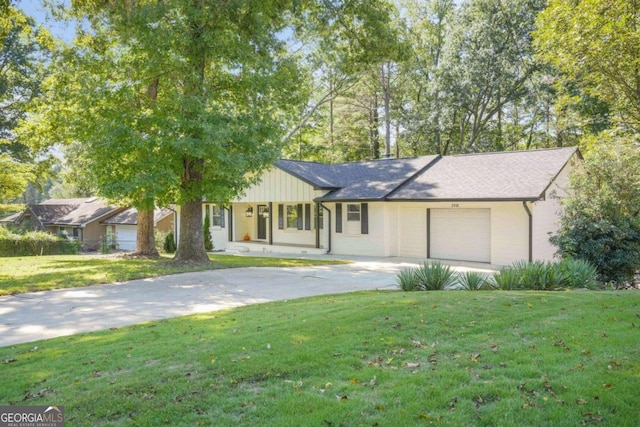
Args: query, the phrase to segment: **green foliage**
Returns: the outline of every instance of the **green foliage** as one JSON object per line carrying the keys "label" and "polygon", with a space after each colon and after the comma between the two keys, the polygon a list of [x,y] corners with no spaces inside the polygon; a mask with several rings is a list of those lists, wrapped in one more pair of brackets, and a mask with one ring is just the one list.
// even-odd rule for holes
{"label": "green foliage", "polygon": [[558,248],[559,254],[564,258],[573,258],[587,261],[597,268],[600,281],[620,284],[633,278],[640,265],[640,218],[639,214],[640,198],[640,159],[639,140],[637,136],[614,135],[603,133],[591,144],[591,148],[585,155],[583,167],[575,170],[571,176],[570,187],[570,198],[564,199],[559,232],[550,239]]}
{"label": "green foliage", "polygon": [[598,272],[595,266],[588,261],[578,259],[568,258],[561,261],[559,267],[563,272],[566,277],[566,286],[570,288],[579,288],[596,289],[600,287],[600,283],[598,281]]}
{"label": "green foliage", "polygon": [[638,341],[637,318],[640,293],[590,292],[561,293],[499,292],[469,294],[462,292],[413,293],[391,292],[360,292],[261,304],[146,323],[0,348],[0,361],[4,361],[0,383],[4,404],[48,405],[53,396],[73,416],[72,425],[209,426],[558,426],[635,426],[638,420]]}
{"label": "green foliage", "polygon": [[458,275],[458,283],[461,289],[470,291],[477,290],[488,290],[493,288],[492,283],[488,280],[487,276],[481,273],[473,271],[468,271]]}
{"label": "green foliage", "polygon": [[164,240],[163,247],[164,252],[170,254],[175,253],[176,249],[176,245],[175,238],[172,232],[170,232],[165,236]]}
{"label": "green foliage", "polygon": [[204,241],[204,245],[206,250],[209,251],[213,250],[214,246],[212,241],[212,237],[210,227],[210,218],[208,212],[205,216],[203,226]]}
{"label": "green foliage", "polygon": [[412,269],[404,269],[399,272],[397,276],[397,282],[401,290],[406,291],[414,291],[418,290],[418,284],[417,269],[410,268]]}
{"label": "green foliage", "polygon": [[566,259],[559,262],[549,262],[537,261],[533,262],[519,261],[515,262],[510,266],[502,269],[492,277],[495,288],[502,290],[559,290],[567,288],[584,288],[595,289],[599,287],[596,270],[594,266],[587,262],[580,260]]}
{"label": "green foliage", "polygon": [[637,89],[640,72],[637,66],[638,56],[637,48],[640,35],[640,28],[637,24],[640,5],[637,1],[615,0],[597,0],[578,2],[571,0],[551,0],[546,10],[539,15],[537,22],[538,29],[534,33],[536,47],[540,56],[569,76],[578,80],[588,96],[595,96],[609,103],[617,114],[617,119],[635,130],[640,123],[640,93]]}
{"label": "green foliage", "polygon": [[78,253],[79,249],[79,243],[65,238],[64,239],[49,233],[36,231],[22,234],[16,234],[3,227],[0,227],[0,257],[34,256],[41,255],[74,254]]}
{"label": "green foliage", "polygon": [[497,273],[493,275],[492,279],[494,287],[500,290],[514,290],[519,289],[520,276],[517,270],[509,267],[505,267],[500,269]]}
{"label": "green foliage", "polygon": [[419,291],[442,290],[453,288],[456,282],[456,277],[455,273],[449,266],[437,261],[435,262],[429,262],[425,261],[422,266],[414,268],[402,270],[397,276],[397,282],[401,289],[405,291]]}

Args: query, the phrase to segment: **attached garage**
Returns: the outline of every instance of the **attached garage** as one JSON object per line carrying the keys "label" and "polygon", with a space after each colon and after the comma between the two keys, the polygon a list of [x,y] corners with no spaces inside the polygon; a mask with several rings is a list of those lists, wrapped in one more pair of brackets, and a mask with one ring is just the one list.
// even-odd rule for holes
{"label": "attached garage", "polygon": [[428,258],[436,259],[481,262],[491,263],[491,209],[428,209],[428,230],[427,237],[429,248]]}

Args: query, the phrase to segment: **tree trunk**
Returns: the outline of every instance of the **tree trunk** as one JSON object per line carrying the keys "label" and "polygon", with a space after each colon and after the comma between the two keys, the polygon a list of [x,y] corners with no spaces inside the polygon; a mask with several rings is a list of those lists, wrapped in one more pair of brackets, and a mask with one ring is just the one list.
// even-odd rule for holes
{"label": "tree trunk", "polygon": [[180,215],[180,224],[178,248],[174,260],[178,262],[199,263],[208,263],[209,259],[204,246],[202,206],[201,200],[190,200],[181,206]]}
{"label": "tree trunk", "polygon": [[159,255],[155,245],[154,226],[154,210],[144,210],[138,209],[137,239],[135,255],[158,257]]}

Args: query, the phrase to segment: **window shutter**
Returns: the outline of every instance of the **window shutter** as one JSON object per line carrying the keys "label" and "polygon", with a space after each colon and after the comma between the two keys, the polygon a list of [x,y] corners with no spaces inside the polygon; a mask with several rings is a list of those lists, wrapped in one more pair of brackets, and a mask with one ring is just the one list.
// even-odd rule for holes
{"label": "window shutter", "polygon": [[361,206],[361,234],[368,234],[368,203],[362,203]]}
{"label": "window shutter", "polygon": [[309,204],[305,204],[304,214],[305,230],[311,230],[311,205]]}
{"label": "window shutter", "polygon": [[225,228],[225,218],[227,209],[225,207],[221,206],[220,211],[220,224],[221,228]]}
{"label": "window shutter", "polygon": [[301,204],[297,204],[297,228],[298,230],[302,230],[303,228],[303,205]]}
{"label": "window shutter", "polygon": [[342,233],[342,203],[336,203],[336,233]]}
{"label": "window shutter", "polygon": [[278,207],[278,228],[280,229],[284,229],[284,208],[282,204],[279,204]]}

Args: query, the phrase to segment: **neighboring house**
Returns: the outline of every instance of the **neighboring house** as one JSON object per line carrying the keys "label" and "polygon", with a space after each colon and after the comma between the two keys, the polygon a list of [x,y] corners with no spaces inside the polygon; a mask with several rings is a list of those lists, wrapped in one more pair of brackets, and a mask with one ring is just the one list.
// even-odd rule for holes
{"label": "neighboring house", "polygon": [[64,234],[70,238],[84,242],[90,249],[96,248],[106,235],[106,227],[100,222],[105,218],[118,213],[126,208],[109,205],[105,200],[95,197],[89,198],[59,199],[51,199],[36,205],[29,206],[14,219],[14,223],[26,226],[31,229],[46,231],[55,234]]}
{"label": "neighboring house", "polygon": [[556,250],[549,242],[549,234],[558,230],[559,198],[564,196],[570,170],[582,157],[576,148],[555,149],[445,156],[428,156],[406,159],[392,159],[336,164],[280,160],[240,197],[227,206],[203,203],[203,213],[211,218],[211,229],[215,248],[240,251],[319,253],[389,257],[393,256],[478,262],[505,266],[517,260],[551,260]]}
{"label": "neighboring house", "polygon": [[[106,234],[109,240],[115,244],[118,249],[130,251],[136,250],[137,235],[138,211],[134,208],[129,208],[121,212],[102,221],[106,228]],[[167,208],[159,208],[154,210],[154,229],[164,232],[174,232],[174,211]]]}

